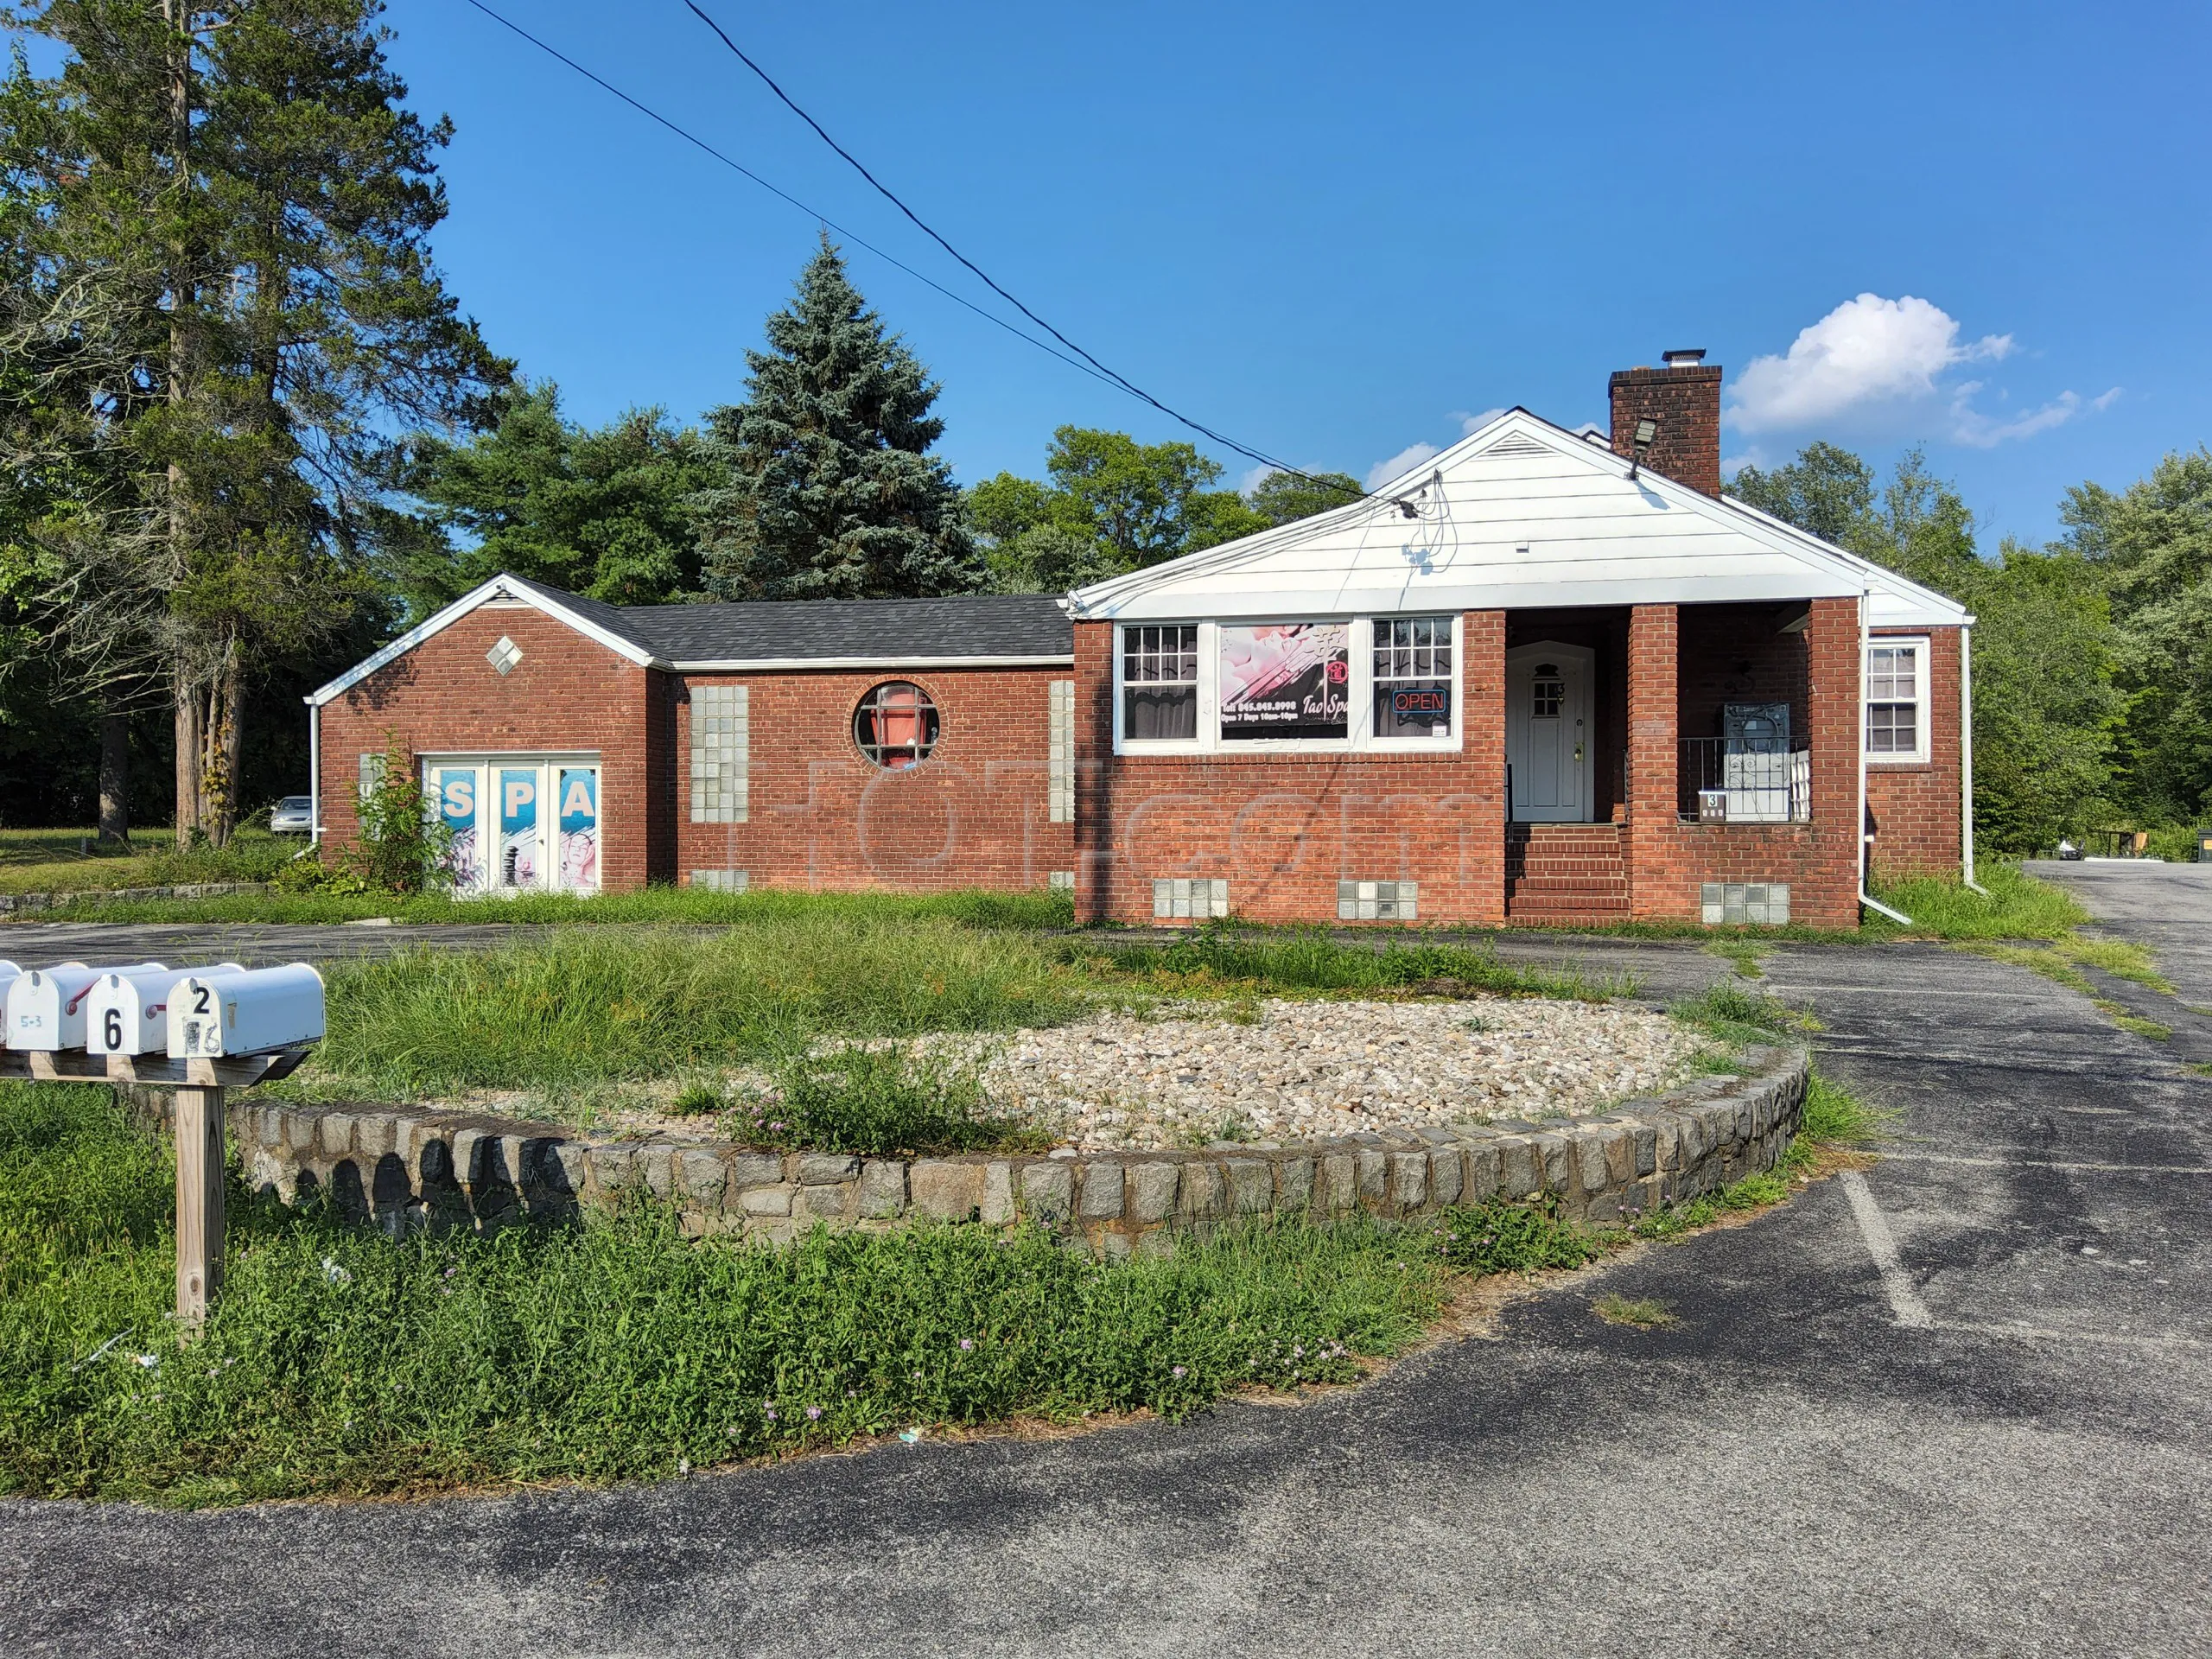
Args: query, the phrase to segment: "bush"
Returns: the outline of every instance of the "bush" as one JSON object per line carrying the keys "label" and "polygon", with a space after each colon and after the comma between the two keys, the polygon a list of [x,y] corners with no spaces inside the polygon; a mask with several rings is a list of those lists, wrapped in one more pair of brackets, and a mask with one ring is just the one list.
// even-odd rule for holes
{"label": "bush", "polygon": [[454,833],[435,810],[411,753],[396,734],[387,734],[387,749],[372,786],[357,792],[359,837],[348,859],[348,865],[367,885],[397,893],[412,893],[450,885],[451,874],[447,864]]}
{"label": "bush", "polygon": [[1433,1231],[1439,1254],[1451,1267],[1478,1274],[1579,1268],[1599,1259],[1618,1246],[1618,1237],[1596,1231],[1560,1216],[1557,1195],[1548,1194],[1538,1201],[1523,1203],[1497,1198],[1479,1205],[1455,1206],[1446,1211]]}

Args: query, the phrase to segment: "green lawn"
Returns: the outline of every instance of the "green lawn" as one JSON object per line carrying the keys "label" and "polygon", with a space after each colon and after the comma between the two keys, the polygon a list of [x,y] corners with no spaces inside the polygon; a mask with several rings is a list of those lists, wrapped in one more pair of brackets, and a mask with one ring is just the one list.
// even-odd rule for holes
{"label": "green lawn", "polygon": [[0,893],[85,892],[215,882],[268,880],[306,844],[303,837],[276,837],[264,831],[241,827],[229,849],[200,848],[180,853],[166,830],[145,830],[136,836],[131,854],[90,852],[91,830],[0,830]]}

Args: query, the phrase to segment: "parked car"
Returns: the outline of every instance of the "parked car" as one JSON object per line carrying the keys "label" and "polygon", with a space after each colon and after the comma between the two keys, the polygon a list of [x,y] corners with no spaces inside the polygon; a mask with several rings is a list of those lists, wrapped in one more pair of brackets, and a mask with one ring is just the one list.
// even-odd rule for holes
{"label": "parked car", "polygon": [[275,834],[311,834],[314,829],[314,800],[309,795],[283,798],[270,811],[270,830]]}

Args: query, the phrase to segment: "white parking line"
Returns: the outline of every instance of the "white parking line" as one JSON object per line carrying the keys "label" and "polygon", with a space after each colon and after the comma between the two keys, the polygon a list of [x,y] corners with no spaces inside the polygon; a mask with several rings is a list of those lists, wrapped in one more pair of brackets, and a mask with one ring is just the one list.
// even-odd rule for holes
{"label": "white parking line", "polygon": [[1936,1322],[1901,1262],[1896,1241],[1862,1174],[1854,1170],[1843,1173],[1840,1181],[1872,1257],[1878,1271],[1897,1325],[1915,1329],[1933,1329]]}
{"label": "white parking line", "polygon": [[2044,1169],[2063,1172],[2164,1174],[2181,1176],[2212,1176],[2212,1166],[2150,1165],[2031,1159],[2012,1159],[1885,1148],[1883,1154],[1885,1160],[1927,1162],[1986,1167]]}

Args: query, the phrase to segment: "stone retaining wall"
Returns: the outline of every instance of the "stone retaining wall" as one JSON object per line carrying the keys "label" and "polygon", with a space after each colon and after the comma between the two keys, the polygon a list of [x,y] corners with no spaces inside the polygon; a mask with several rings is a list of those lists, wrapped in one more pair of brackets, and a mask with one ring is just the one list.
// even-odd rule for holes
{"label": "stone retaining wall", "polygon": [[[324,1192],[346,1212],[391,1230],[493,1226],[527,1217],[560,1217],[634,1192],[677,1205],[693,1232],[733,1231],[781,1243],[815,1224],[881,1229],[912,1220],[967,1220],[1002,1226],[1025,1215],[1107,1258],[1167,1249],[1173,1233],[1244,1213],[1418,1217],[1457,1202],[1554,1193],[1570,1216],[1607,1220],[1694,1198],[1772,1166],[1801,1125],[1809,1061],[1801,1047],[1754,1049],[1748,1076],[1710,1078],[1598,1117],[1561,1122],[1376,1132],[1357,1138],[1274,1147],[1222,1144],[1199,1150],[906,1159],[752,1150],[721,1142],[594,1141],[547,1131],[545,1126],[448,1113],[280,1103],[234,1095],[228,1124],[250,1183],[292,1202]],[[158,1111],[162,1091],[149,1091],[141,1106]]]}
{"label": "stone retaining wall", "polygon": [[0,916],[68,906],[81,902],[113,902],[209,898],[269,892],[270,884],[264,882],[223,882],[115,889],[0,894]]}

